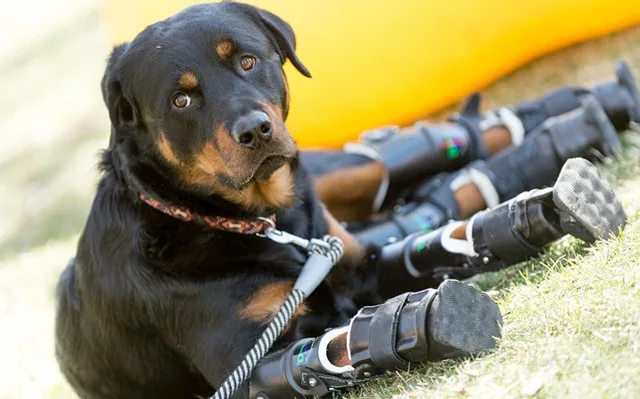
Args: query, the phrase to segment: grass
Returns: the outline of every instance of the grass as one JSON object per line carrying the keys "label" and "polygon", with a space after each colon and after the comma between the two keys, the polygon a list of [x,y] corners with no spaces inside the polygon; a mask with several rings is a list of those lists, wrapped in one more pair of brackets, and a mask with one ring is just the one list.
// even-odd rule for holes
{"label": "grass", "polygon": [[[62,379],[53,356],[54,287],[59,273],[74,252],[77,236],[83,225],[94,190],[96,153],[107,143],[108,125],[98,86],[107,49],[98,26],[95,8],[82,8],[82,15],[70,19],[71,23],[45,43],[23,48],[19,57],[0,64],[0,86],[20,97],[6,96],[0,101],[0,199],[0,324],[0,398],[13,399],[51,398],[68,399],[75,397]],[[451,398],[546,397],[623,398],[640,397],[640,284],[636,269],[640,253],[640,220],[637,201],[640,196],[640,135],[628,132],[624,137],[624,156],[601,169],[617,187],[631,217],[622,237],[588,248],[575,239],[564,239],[539,259],[474,279],[474,283],[495,295],[505,314],[504,338],[498,350],[482,358],[423,365],[414,370],[379,380],[343,396],[381,398],[447,397]],[[640,26],[627,31],[550,55],[502,79],[484,91],[486,108],[520,101],[562,84],[582,84],[612,76],[614,58],[623,57],[636,67],[635,72],[640,77]],[[451,112],[451,108],[434,117],[443,118]]]}
{"label": "grass", "polygon": [[[632,131],[622,136],[625,150],[620,158],[600,167],[602,174],[615,186],[630,218],[627,226],[620,237],[588,247],[575,238],[563,238],[538,259],[472,279],[472,283],[496,296],[505,317],[502,342],[496,351],[480,358],[421,365],[409,372],[396,372],[341,397],[348,399],[365,397],[383,399],[432,398],[640,398],[640,235],[640,135]],[[612,60],[623,58],[634,65],[636,76],[640,73],[640,28],[636,27],[621,34],[581,45],[547,56],[503,79],[485,91],[485,107],[494,107],[537,95],[542,91],[564,84],[579,84],[600,79],[610,73]],[[453,107],[438,114],[435,118],[442,118],[454,111]]]}
{"label": "grass", "polygon": [[[626,181],[620,187],[621,196],[631,217],[622,237],[588,248],[574,238],[563,239],[539,259],[482,277],[474,282],[497,297],[505,318],[502,341],[498,350],[481,358],[424,365],[409,373],[398,373],[390,379],[380,380],[346,396],[350,398],[497,398],[535,397],[540,398],[576,397],[583,398],[631,398],[640,396],[640,379],[636,378],[640,370],[640,269],[637,261],[640,257],[640,219],[636,200],[640,194],[640,184],[636,181]],[[628,166],[637,172],[640,149],[632,148],[627,156]]]}

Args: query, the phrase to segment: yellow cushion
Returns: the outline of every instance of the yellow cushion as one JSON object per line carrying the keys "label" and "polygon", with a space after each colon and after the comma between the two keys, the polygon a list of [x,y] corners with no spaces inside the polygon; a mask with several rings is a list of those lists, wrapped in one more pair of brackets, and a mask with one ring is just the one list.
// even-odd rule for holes
{"label": "yellow cushion", "polygon": [[[313,79],[303,77],[288,63],[285,68],[290,82],[292,104],[288,125],[301,147],[338,147],[347,141],[356,139],[360,132],[370,128],[391,124],[406,124],[454,102],[535,58],[566,46],[640,23],[640,0],[461,0],[449,1],[415,0],[252,0],[247,2],[274,12],[292,25],[297,37],[299,57],[312,73]],[[104,16],[112,41],[116,43],[129,40],[147,25],[164,18],[197,1],[183,0],[106,0]]]}

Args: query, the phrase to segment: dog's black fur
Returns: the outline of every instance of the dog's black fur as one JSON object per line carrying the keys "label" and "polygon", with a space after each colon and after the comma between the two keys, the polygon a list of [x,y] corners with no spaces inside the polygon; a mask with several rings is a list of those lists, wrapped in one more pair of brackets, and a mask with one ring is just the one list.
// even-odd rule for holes
{"label": "dog's black fur", "polygon": [[[323,207],[314,195],[309,178],[298,162],[295,147],[283,123],[288,107],[287,87],[281,64],[288,58],[305,76],[310,74],[294,54],[295,40],[291,28],[277,16],[241,3],[222,3],[195,6],[147,28],[130,43],[114,48],[101,86],[112,124],[111,141],[101,160],[102,177],[75,258],[63,272],[57,291],[56,354],[64,375],[81,398],[102,399],[175,399],[210,395],[242,359],[266,326],[268,312],[264,318],[243,316],[243,312],[261,288],[278,281],[294,282],[306,257],[293,246],[281,245],[256,236],[220,231],[167,216],[139,199],[142,192],[202,214],[237,218],[263,216],[275,211],[279,228],[303,237],[321,237],[330,231]],[[297,317],[279,342],[280,346],[299,338],[321,334],[325,328],[346,322],[356,308],[326,282],[306,302],[308,313]],[[270,114],[274,128],[273,139],[256,150],[230,145],[228,134],[236,120],[252,110],[263,110],[264,104],[280,113],[282,121]],[[255,183],[256,174],[269,181],[279,167],[291,170],[293,195],[290,201],[272,200],[267,196],[254,202],[250,193],[239,200],[236,194]],[[186,92],[193,100],[189,107],[178,109],[171,104],[175,92]],[[238,67],[238,57],[249,53],[258,60],[249,72]],[[186,71],[195,74],[198,84],[183,88],[177,83]],[[216,43],[227,40],[226,59],[216,52]],[[200,150],[209,143],[213,151],[203,155]],[[210,169],[193,166],[198,158]],[[217,153],[222,161],[208,159]],[[247,396],[246,388],[237,397]]]}

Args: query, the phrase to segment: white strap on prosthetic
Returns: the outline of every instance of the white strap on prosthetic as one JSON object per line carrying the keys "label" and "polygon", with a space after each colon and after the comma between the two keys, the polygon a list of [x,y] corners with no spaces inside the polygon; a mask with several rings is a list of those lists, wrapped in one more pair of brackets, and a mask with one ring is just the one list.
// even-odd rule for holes
{"label": "white strap on prosthetic", "polygon": [[465,185],[472,183],[477,187],[481,194],[487,207],[488,208],[492,208],[500,203],[499,195],[493,184],[488,176],[480,171],[471,167],[460,170],[458,175],[450,184],[450,188],[453,193]]}
{"label": "white strap on prosthetic", "polygon": [[320,339],[318,346],[318,355],[321,366],[328,372],[332,374],[340,374],[355,370],[351,365],[347,365],[340,367],[335,365],[328,359],[327,352],[328,345],[333,339],[342,334],[347,333],[347,342],[346,346],[349,359],[351,359],[351,354],[349,348],[349,336],[351,328],[351,322],[349,325],[339,328],[333,329],[325,333]]}
{"label": "white strap on prosthetic", "polygon": [[[346,153],[361,155],[373,160],[381,162],[383,161],[380,153],[375,149],[369,145],[358,143],[346,143],[343,147],[343,151]],[[373,207],[372,211],[376,213],[380,210],[386,197],[390,182],[389,174],[386,168],[384,168],[383,178],[373,202]]]}
{"label": "white strap on prosthetic", "polygon": [[523,141],[525,134],[525,130],[522,122],[513,111],[508,108],[504,107],[494,111],[490,111],[485,114],[485,118],[479,123],[480,130],[485,131],[497,126],[503,126],[508,130],[511,136],[512,145],[515,146],[519,145]]}
{"label": "white strap on prosthetic", "polygon": [[362,310],[363,309],[360,309],[355,316],[351,318],[350,322],[349,322],[347,335],[346,339],[347,345],[347,353],[350,360],[351,360],[352,356],[351,352],[350,345],[351,340],[350,340],[353,323],[356,318]]}
{"label": "white strap on prosthetic", "polygon": [[469,226],[471,226],[471,220],[467,225],[465,232],[466,238],[464,239],[460,239],[452,238],[451,235],[455,230],[467,222],[460,221],[458,222],[452,222],[445,226],[441,235],[441,246],[447,251],[454,254],[459,254],[473,257],[478,256],[473,247],[473,241],[470,233]]}
{"label": "white strap on prosthetic", "polygon": [[[471,217],[471,218],[468,222],[465,231],[465,236],[467,241],[471,243],[472,248],[474,248],[473,227],[473,225],[478,215],[479,215],[486,211],[482,211],[477,213]],[[474,249],[475,256],[479,255]]]}

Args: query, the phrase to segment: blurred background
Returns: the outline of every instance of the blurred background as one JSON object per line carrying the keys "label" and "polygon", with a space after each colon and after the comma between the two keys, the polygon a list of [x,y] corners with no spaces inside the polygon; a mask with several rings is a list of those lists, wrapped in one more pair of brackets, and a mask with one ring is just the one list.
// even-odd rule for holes
{"label": "blurred background", "polygon": [[[108,27],[104,22],[104,6],[100,0],[23,0],[3,2],[0,12],[0,85],[5,91],[0,103],[0,398],[74,398],[61,378],[53,354],[54,289],[58,275],[75,250],[75,243],[85,221],[98,177],[96,171],[97,153],[108,144],[109,127],[107,113],[102,102],[99,84],[118,20],[111,8]],[[636,76],[640,76],[640,26],[636,25],[547,55],[483,88],[486,108],[518,102],[564,84],[586,84],[613,77],[614,59],[623,58],[633,66]],[[435,119],[446,117],[453,109],[442,106],[440,111],[430,116]],[[135,13],[135,8],[118,12]]]}

